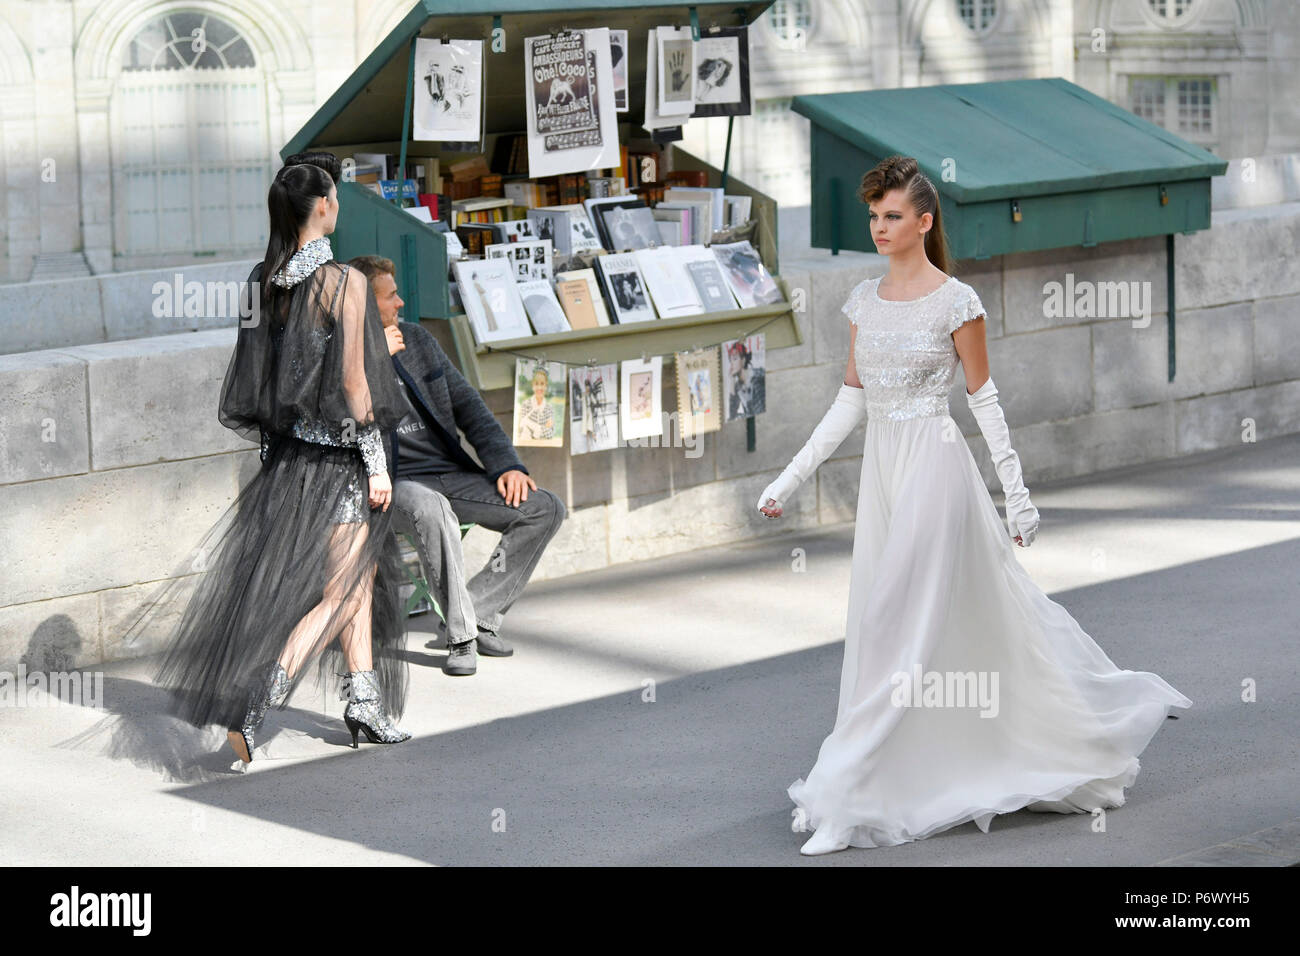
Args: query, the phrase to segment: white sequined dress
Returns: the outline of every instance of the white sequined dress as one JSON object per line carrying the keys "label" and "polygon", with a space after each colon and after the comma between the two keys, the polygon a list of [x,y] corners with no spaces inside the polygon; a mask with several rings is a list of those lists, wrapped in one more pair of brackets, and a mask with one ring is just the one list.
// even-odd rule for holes
{"label": "white sequined dress", "polygon": [[1174,707],[1189,707],[1192,702],[1154,673],[1119,669],[1062,606],[1049,599],[1020,566],[1014,545],[947,405],[959,359],[950,333],[985,310],[972,287],[952,277],[932,293],[907,302],[881,299],[875,278],[856,286],[842,309],[857,329],[854,358],[868,407],[852,562],[849,602],[836,722],[808,775],[788,788],[804,830],[817,830],[805,852],[901,844],[971,820],[986,832],[993,815],[1022,809],[1073,812],[1120,806],[1139,771],[1138,757]]}

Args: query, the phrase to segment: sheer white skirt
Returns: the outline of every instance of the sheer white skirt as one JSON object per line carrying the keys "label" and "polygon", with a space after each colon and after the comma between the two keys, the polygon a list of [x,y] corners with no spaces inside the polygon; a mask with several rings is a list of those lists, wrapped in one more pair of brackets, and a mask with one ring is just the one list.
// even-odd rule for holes
{"label": "sheer white skirt", "polygon": [[787,790],[822,849],[897,845],[973,820],[986,833],[993,815],[1022,809],[1079,813],[1121,806],[1139,771],[1138,757],[1173,707],[1190,707],[1191,701],[1154,673],[1119,669],[1062,606],[1047,598],[1018,563],[1013,543],[955,421],[947,414],[897,422],[868,419],[863,458],[837,719],[809,774]]}

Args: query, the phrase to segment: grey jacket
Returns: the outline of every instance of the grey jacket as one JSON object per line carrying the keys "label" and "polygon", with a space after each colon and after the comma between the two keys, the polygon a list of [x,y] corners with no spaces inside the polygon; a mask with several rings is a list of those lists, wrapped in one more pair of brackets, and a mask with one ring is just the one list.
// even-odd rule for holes
{"label": "grey jacket", "polygon": [[[516,470],[527,473],[510,440],[478,392],[451,362],[433,335],[417,323],[399,322],[405,348],[391,358],[399,376],[419,399],[433,426],[464,470],[486,474],[493,482],[507,471]],[[397,462],[401,452],[397,434],[394,430],[384,435],[390,475],[395,475]],[[482,468],[462,447],[456,429],[462,431],[482,463]]]}

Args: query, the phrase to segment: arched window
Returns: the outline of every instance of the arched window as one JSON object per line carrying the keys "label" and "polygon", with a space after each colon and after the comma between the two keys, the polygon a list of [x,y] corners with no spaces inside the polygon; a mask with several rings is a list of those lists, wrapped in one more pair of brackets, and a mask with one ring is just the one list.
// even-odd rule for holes
{"label": "arched window", "polygon": [[1147,0],[1148,7],[1158,20],[1166,21],[1171,24],[1180,20],[1189,13],[1195,0]]}
{"label": "arched window", "polygon": [[813,7],[812,0],[776,0],[765,13],[767,27],[779,46],[794,49],[804,49],[813,29]]}
{"label": "arched window", "polygon": [[270,160],[264,75],[249,44],[229,23],[204,12],[176,11],[158,17],[141,29],[124,50],[112,104],[115,241],[115,251],[127,267],[148,265],[150,257],[243,253],[265,246],[266,237],[265,192],[269,182]]}
{"label": "arched window", "polygon": [[997,0],[957,0],[957,7],[958,15],[966,26],[973,32],[977,34],[987,33],[991,28],[997,16],[998,10]]}

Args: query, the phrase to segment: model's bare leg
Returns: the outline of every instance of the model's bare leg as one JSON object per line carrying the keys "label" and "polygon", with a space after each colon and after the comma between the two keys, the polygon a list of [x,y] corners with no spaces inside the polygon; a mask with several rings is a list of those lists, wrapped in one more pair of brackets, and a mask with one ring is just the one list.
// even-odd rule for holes
{"label": "model's bare leg", "polygon": [[364,651],[364,667],[354,667],[349,645],[355,646],[356,640],[344,640],[344,650],[350,670],[368,670],[371,658],[369,634],[370,607],[374,573],[358,575],[356,569],[367,540],[369,528],[365,523],[337,524],[331,533],[327,557],[326,580],[321,601],[302,618],[291,633],[279,658],[280,664],[291,678],[304,663],[325,647],[338,634],[342,640],[352,628],[352,620],[365,606]]}

